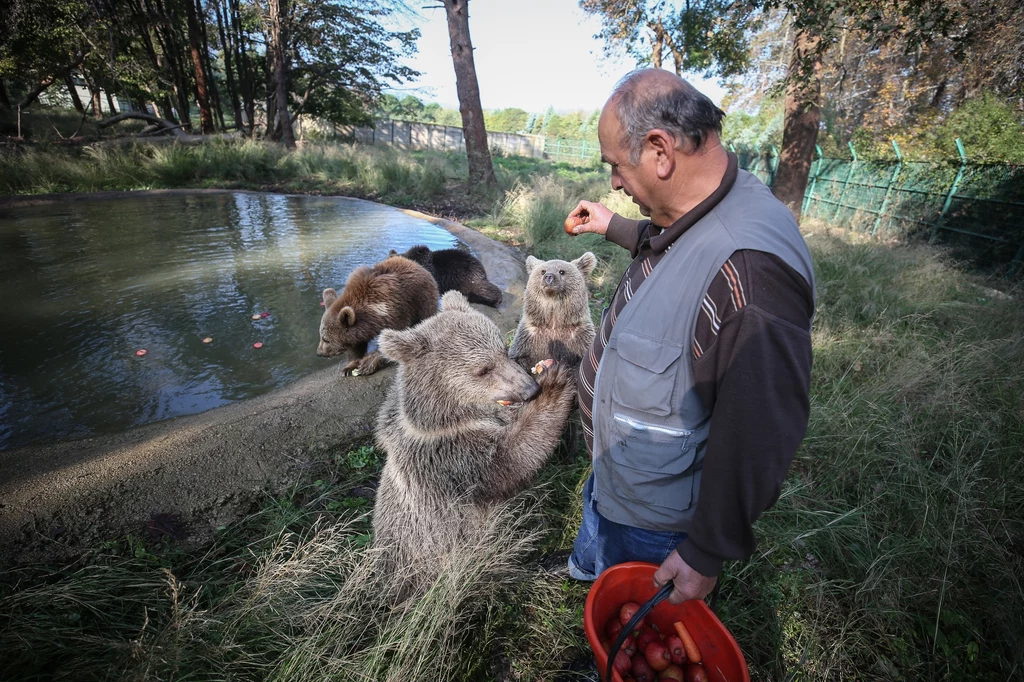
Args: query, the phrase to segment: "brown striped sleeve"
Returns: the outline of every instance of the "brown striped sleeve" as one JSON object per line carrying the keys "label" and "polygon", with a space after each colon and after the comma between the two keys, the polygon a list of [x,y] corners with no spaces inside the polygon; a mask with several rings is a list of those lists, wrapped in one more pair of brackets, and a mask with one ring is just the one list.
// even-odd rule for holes
{"label": "brown striped sleeve", "polygon": [[697,571],[709,577],[718,573],[724,560],[749,558],[755,547],[752,523],[776,500],[795,451],[803,437],[809,414],[808,396],[811,362],[810,320],[813,310],[813,296],[809,283],[776,256],[756,251],[737,251],[725,262],[711,283],[702,304],[693,343],[693,365],[697,391],[712,413],[699,499],[687,538],[677,549],[684,560]]}

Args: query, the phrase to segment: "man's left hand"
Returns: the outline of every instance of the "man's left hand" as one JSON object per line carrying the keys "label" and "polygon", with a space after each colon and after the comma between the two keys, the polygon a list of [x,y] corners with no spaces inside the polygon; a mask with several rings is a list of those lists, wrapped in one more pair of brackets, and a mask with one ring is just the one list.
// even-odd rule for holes
{"label": "man's left hand", "polygon": [[711,593],[717,581],[717,577],[706,577],[690,567],[674,549],[654,574],[654,585],[660,588],[669,581],[674,582],[674,588],[667,600],[671,603],[678,604],[689,599],[702,599]]}

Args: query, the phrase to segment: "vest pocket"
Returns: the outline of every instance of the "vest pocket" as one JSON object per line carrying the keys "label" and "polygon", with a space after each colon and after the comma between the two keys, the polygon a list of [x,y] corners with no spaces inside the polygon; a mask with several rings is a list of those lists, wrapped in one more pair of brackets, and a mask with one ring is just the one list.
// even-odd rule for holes
{"label": "vest pocket", "polygon": [[646,337],[625,330],[616,337],[616,350],[623,363],[618,364],[613,381],[613,399],[628,408],[658,416],[667,416],[672,412],[671,405],[676,378],[678,362],[682,353],[682,346],[668,342]]}
{"label": "vest pocket", "polygon": [[693,466],[696,455],[696,444],[691,430],[673,428],[647,423],[616,412],[614,416],[613,438],[609,446],[609,454],[615,466],[608,467],[613,488],[617,496],[647,505],[654,505],[680,511],[686,510],[691,506],[693,489]]}

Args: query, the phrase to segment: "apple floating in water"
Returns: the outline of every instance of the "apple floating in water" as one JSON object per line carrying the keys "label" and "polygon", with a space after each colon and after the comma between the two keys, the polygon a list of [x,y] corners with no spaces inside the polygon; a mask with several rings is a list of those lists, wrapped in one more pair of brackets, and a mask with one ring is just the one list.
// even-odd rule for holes
{"label": "apple floating in water", "polygon": [[253,348],[258,349],[259,349],[263,347],[263,343],[261,342],[256,342],[253,344]]}
{"label": "apple floating in water", "polygon": [[145,349],[140,349],[135,352],[136,357],[141,357],[147,355],[148,351]]}

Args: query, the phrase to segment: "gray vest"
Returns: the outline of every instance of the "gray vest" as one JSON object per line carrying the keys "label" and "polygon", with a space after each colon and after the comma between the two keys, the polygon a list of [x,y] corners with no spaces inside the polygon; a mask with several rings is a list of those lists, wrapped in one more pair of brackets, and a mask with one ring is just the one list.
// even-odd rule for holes
{"label": "gray vest", "polygon": [[696,506],[710,425],[710,413],[695,390],[692,366],[692,344],[703,297],[722,265],[737,250],[755,250],[775,254],[815,287],[811,257],[793,215],[754,175],[740,169],[734,186],[721,202],[676,240],[619,315],[602,357],[595,382],[594,417],[594,492],[599,513],[613,522],[658,531],[686,532]]}

